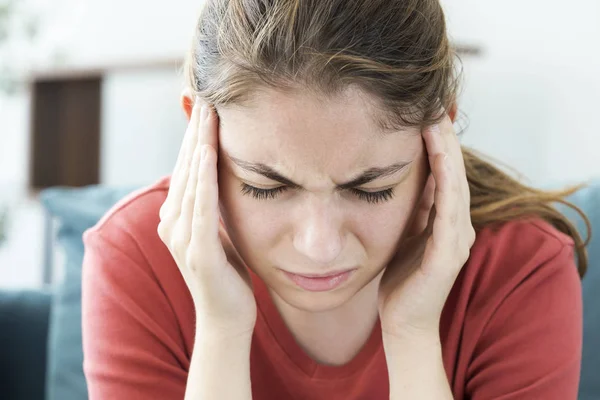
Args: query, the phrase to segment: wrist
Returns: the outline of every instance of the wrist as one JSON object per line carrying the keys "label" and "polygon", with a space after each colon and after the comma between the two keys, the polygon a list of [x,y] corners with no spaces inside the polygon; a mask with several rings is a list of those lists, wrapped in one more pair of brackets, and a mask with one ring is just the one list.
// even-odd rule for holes
{"label": "wrist", "polygon": [[[442,399],[451,398],[451,395],[443,362],[441,341],[438,334],[407,335],[399,336],[382,333],[383,343],[390,381],[390,399],[404,398],[408,394],[410,398],[418,399],[425,398],[431,398]],[[424,382],[431,382],[425,387]]]}
{"label": "wrist", "polygon": [[401,337],[388,335],[384,337],[383,343],[389,376],[390,388],[390,399],[401,399],[405,398],[416,399],[451,399],[452,395],[444,366],[441,341],[438,335],[428,335],[413,336],[409,335]]}
{"label": "wrist", "polygon": [[405,371],[403,370],[414,368],[415,365],[429,365],[442,363],[442,347],[439,335],[406,336],[400,337],[395,335],[391,336],[384,333],[382,336],[384,350],[387,363],[390,370]]}
{"label": "wrist", "polygon": [[250,356],[252,335],[236,335],[226,334],[221,331],[197,330],[195,337],[194,347],[188,375],[188,380],[185,400],[204,398],[251,399],[250,364]]}
{"label": "wrist", "polygon": [[228,347],[243,348],[250,345],[252,340],[252,332],[240,333],[232,333],[219,331],[203,330],[197,330],[195,337],[196,344],[206,347],[226,348]]}
{"label": "wrist", "polygon": [[406,343],[414,344],[420,346],[426,346],[441,345],[439,332],[432,330],[407,330],[400,332],[391,333],[384,330],[382,332],[382,338],[383,342],[387,342],[395,344]]}
{"label": "wrist", "polygon": [[196,322],[195,338],[216,345],[223,343],[244,343],[252,340],[254,330],[254,326],[241,327],[230,324],[224,324],[205,319],[198,319]]}

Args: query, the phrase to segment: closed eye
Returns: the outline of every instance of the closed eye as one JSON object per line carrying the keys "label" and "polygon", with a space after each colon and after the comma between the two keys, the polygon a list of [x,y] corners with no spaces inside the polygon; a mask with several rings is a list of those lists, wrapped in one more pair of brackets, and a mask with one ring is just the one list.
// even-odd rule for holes
{"label": "closed eye", "polygon": [[[254,198],[259,200],[276,199],[278,195],[288,190],[288,186],[281,186],[271,189],[263,189],[252,186],[242,182],[241,185],[241,191],[243,195],[250,195]],[[361,200],[374,204],[390,200],[394,195],[394,189],[391,188],[375,192],[369,192],[353,188],[347,190]]]}

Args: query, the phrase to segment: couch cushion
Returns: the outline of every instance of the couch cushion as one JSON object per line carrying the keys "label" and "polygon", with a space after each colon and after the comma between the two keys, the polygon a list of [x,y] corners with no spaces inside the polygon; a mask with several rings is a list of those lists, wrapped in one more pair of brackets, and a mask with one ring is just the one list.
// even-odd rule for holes
{"label": "couch cushion", "polygon": [[[582,369],[581,378],[579,400],[585,400],[600,399],[600,379],[598,379],[598,371],[600,371],[600,346],[598,346],[598,338],[600,338],[600,205],[600,180],[594,180],[587,187],[572,195],[569,199],[585,213],[590,221],[593,229],[591,240],[587,248],[589,261],[588,270],[582,282],[583,290],[584,320]],[[574,210],[560,206],[561,211],[577,224],[578,230],[585,239],[586,229],[583,221]]]}
{"label": "couch cushion", "polygon": [[81,268],[84,251],[82,235],[85,230],[91,227],[120,199],[135,189],[133,188],[108,188],[101,186],[90,186],[82,188],[53,188],[44,190],[41,195],[41,200],[47,211],[59,221],[57,239],[65,253],[64,279],[54,287],[49,329],[46,392],[46,400],[80,400],[87,399],[87,388],[83,372],[83,357],[81,327]]}
{"label": "couch cushion", "polygon": [[51,296],[49,292],[28,290],[1,290],[0,295],[0,398],[18,400],[44,400],[46,364],[46,356],[45,352],[47,338]]}

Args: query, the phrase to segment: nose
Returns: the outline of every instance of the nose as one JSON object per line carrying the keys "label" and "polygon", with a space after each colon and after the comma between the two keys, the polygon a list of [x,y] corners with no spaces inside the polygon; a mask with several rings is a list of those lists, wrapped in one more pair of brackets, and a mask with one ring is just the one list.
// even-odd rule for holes
{"label": "nose", "polygon": [[322,204],[322,202],[314,201],[309,207],[304,208],[299,225],[294,236],[294,245],[295,249],[316,264],[321,265],[328,266],[333,264],[340,254],[343,248],[343,242],[342,219],[339,215],[339,210],[336,210],[334,204]]}

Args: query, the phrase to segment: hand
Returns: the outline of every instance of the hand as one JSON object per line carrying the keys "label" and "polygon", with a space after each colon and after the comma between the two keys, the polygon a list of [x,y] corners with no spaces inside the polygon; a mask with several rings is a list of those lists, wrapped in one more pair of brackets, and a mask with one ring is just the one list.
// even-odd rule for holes
{"label": "hand", "polygon": [[159,236],[169,249],[189,289],[195,305],[198,328],[207,333],[230,337],[252,334],[256,319],[256,306],[249,273],[239,254],[234,248],[221,220],[218,199],[217,161],[218,153],[218,117],[212,107],[197,100],[195,104],[172,177],[168,195],[160,210]]}
{"label": "hand", "polygon": [[382,331],[388,335],[403,337],[407,335],[435,335],[439,338],[439,324],[442,310],[451,289],[461,269],[468,258],[475,239],[475,232],[471,222],[470,211],[470,195],[461,148],[450,119],[447,115],[438,126],[424,130],[422,134],[429,160],[431,171],[421,199],[421,203],[406,239],[402,241],[396,254],[388,265],[380,283],[378,304]]}

